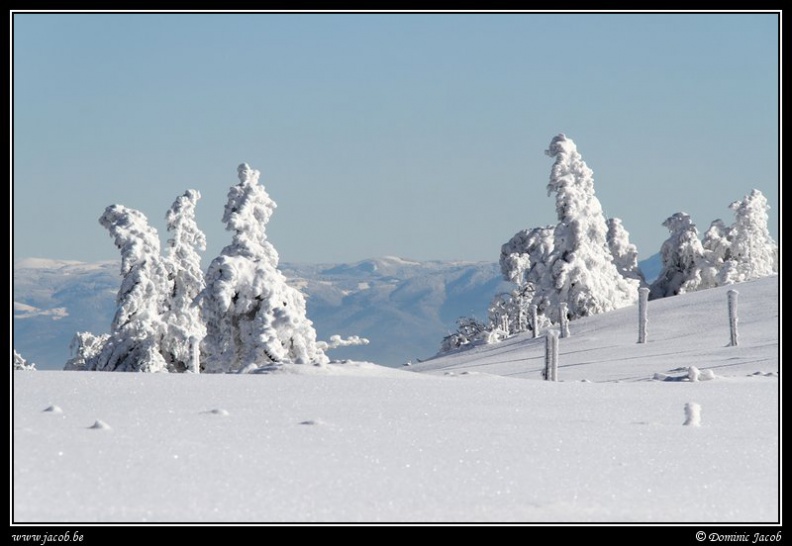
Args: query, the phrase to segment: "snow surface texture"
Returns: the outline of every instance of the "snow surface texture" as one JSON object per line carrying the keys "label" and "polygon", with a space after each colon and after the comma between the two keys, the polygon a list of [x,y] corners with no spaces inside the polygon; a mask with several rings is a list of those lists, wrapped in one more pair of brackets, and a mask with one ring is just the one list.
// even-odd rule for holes
{"label": "snow surface texture", "polygon": [[[729,348],[725,287],[650,302],[648,343],[636,344],[637,314],[636,306],[571,322],[572,337],[559,340],[558,382],[541,381],[544,339],[531,339],[529,334],[397,370],[361,363],[285,367],[275,373],[257,375],[111,374],[52,371],[14,374],[13,522],[108,522],[228,522],[468,522],[778,522],[779,517],[778,277],[739,284],[741,345]],[[700,426],[684,426],[688,403],[700,406]],[[696,366],[701,380],[714,370],[710,381],[690,381],[690,368]],[[652,380],[657,371],[679,376],[679,381]]]}

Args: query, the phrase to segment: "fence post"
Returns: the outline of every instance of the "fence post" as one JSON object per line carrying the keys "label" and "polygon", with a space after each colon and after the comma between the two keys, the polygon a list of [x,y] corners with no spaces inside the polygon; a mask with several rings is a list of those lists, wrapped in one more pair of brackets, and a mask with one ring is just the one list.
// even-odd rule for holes
{"label": "fence post", "polygon": [[738,297],[739,291],[732,289],[728,291],[728,307],[730,330],[730,346],[738,346],[738,320],[737,311]]}
{"label": "fence post", "polygon": [[569,328],[568,309],[568,305],[565,301],[559,304],[560,320],[560,338],[566,338],[570,336]]}
{"label": "fence post", "polygon": [[191,354],[190,369],[193,373],[200,373],[200,341],[196,336],[191,336],[190,341]]}
{"label": "fence post", "polygon": [[546,342],[545,347],[545,367],[544,374],[545,380],[552,381],[557,381],[558,357],[558,345],[559,333],[555,330],[548,330],[545,335]]}
{"label": "fence post", "polygon": [[539,337],[538,316],[538,310],[537,305],[530,305],[530,311],[533,334],[532,337],[537,338]]}
{"label": "fence post", "polygon": [[639,311],[639,328],[638,343],[647,343],[647,326],[648,320],[647,316],[648,312],[648,298],[650,290],[644,287],[639,289],[639,303],[638,307]]}

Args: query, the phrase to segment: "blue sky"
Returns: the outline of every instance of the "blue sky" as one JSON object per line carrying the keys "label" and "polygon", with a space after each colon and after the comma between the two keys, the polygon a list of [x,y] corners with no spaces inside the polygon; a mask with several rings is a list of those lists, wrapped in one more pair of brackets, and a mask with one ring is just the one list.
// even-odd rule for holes
{"label": "blue sky", "polygon": [[97,220],[106,206],[117,202],[143,211],[165,239],[164,214],[176,196],[189,187],[202,191],[197,218],[209,241],[206,264],[231,240],[221,220],[228,187],[236,182],[236,165],[245,161],[262,172],[261,180],[278,205],[267,232],[285,262],[338,262],[388,255],[417,259],[498,260],[500,246],[519,230],[555,222],[554,200],[545,193],[552,160],[543,153],[553,136],[562,132],[573,139],[594,174],[596,191],[607,215],[621,217],[643,259],[658,251],[668,232],[660,224],[675,211],[689,212],[703,234],[713,219],[733,220],[727,205],[757,187],[770,200],[770,232],[778,239],[779,131],[778,14],[153,14],[17,13],[13,16],[13,257],[41,257],[90,261],[118,258],[118,252]]}

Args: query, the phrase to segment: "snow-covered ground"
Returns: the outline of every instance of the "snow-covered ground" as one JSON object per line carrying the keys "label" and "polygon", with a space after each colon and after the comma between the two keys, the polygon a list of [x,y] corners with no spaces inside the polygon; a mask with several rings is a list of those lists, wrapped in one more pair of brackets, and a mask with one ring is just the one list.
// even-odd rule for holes
{"label": "snow-covered ground", "polygon": [[[649,303],[649,344],[637,345],[637,309],[633,307],[571,323],[572,337],[561,341],[559,383],[539,381],[541,342],[522,337],[398,369],[360,363],[285,368],[278,373],[250,375],[176,375],[46,371],[13,373],[13,521],[18,522],[233,522],[413,522],[777,522],[780,518],[778,277],[736,285],[740,293],[740,347],[728,347],[725,287]],[[654,380],[655,373],[681,379],[692,365],[717,377],[708,381]],[[701,406],[701,426],[684,426],[686,403]]]}

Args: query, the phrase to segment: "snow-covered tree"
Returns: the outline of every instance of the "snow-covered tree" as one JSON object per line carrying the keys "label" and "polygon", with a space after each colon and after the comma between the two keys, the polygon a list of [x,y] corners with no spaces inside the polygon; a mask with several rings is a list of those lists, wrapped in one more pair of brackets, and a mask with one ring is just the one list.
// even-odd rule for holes
{"label": "snow-covered tree", "polygon": [[206,334],[206,328],[201,319],[199,308],[193,302],[206,285],[201,267],[199,251],[206,250],[206,239],[204,233],[198,228],[195,218],[195,207],[201,196],[199,191],[190,189],[176,199],[166,215],[167,228],[171,236],[168,242],[168,253],[164,263],[168,272],[169,294],[163,319],[166,325],[166,331],[161,344],[161,349],[170,371],[183,372],[190,369],[193,345],[200,342]]}
{"label": "snow-covered tree", "polygon": [[767,200],[759,190],[755,189],[741,200],[733,202],[730,206],[735,215],[735,221],[729,230],[730,245],[728,258],[724,262],[724,266],[720,275],[721,284],[729,284],[771,275],[777,272],[777,246],[770,235],[768,228]]}
{"label": "snow-covered tree", "polygon": [[619,272],[623,277],[636,280],[643,285],[644,281],[644,277],[638,265],[638,251],[636,246],[629,241],[629,234],[623,226],[621,219],[615,217],[607,219],[607,241],[609,249],[613,258],[613,262]]}
{"label": "snow-covered tree", "polygon": [[223,218],[228,230],[233,233],[232,241],[210,265],[206,277],[206,286],[198,298],[207,333],[203,346],[207,362],[201,364],[208,372],[223,372],[247,369],[251,365],[264,365],[272,363],[306,363],[323,364],[328,360],[316,341],[316,333],[311,322],[306,316],[305,299],[301,293],[288,285],[282,273],[277,269],[279,258],[275,249],[267,239],[265,227],[277,206],[259,182],[260,173],[243,164],[238,167],[239,183],[230,188]]}
{"label": "snow-covered tree", "polygon": [[77,332],[73,338],[70,347],[73,356],[65,363],[64,370],[76,371],[91,370],[97,363],[97,358],[109,338],[109,334],[95,335],[90,332]]}
{"label": "snow-covered tree", "polygon": [[704,250],[698,236],[698,232],[688,213],[678,212],[665,220],[662,225],[670,231],[670,236],[662,245],[661,250],[662,270],[650,287],[650,294],[649,299],[657,299],[695,290],[701,285],[700,270],[700,265],[704,255]]}
{"label": "snow-covered tree", "polygon": [[[555,226],[544,226],[523,230],[517,233],[506,243],[501,247],[500,262],[501,271],[505,280],[516,284],[521,287],[534,282],[543,277],[545,272],[545,260],[552,251],[554,241],[553,237]],[[532,287],[529,292],[533,293]]]}
{"label": "snow-covered tree", "polygon": [[91,369],[103,371],[131,371],[164,372],[168,370],[167,364],[160,351],[160,345],[166,329],[163,317],[170,288],[167,269],[160,255],[160,243],[156,230],[148,225],[147,218],[139,211],[119,205],[110,205],[100,218],[100,224],[107,229],[121,252],[121,272],[123,279],[117,297],[117,310],[111,325],[111,332],[100,353],[90,360],[87,365]]}
{"label": "snow-covered tree", "polygon": [[694,276],[698,281],[698,290],[716,287],[723,284],[722,274],[725,270],[725,264],[731,260],[731,228],[727,227],[721,219],[717,219],[711,223],[702,240],[703,257],[699,261]]}
{"label": "snow-covered tree", "polygon": [[34,362],[29,363],[15,350],[13,350],[13,355],[12,366],[14,371],[34,371],[36,370]]}
{"label": "snow-covered tree", "polygon": [[460,317],[457,321],[457,331],[450,334],[443,339],[439,353],[445,353],[468,345],[476,341],[482,340],[487,338],[491,330],[485,324],[472,317]]}
{"label": "snow-covered tree", "polygon": [[554,231],[553,249],[545,260],[546,274],[536,281],[534,300],[541,312],[557,323],[559,302],[567,302],[570,318],[577,318],[608,311],[636,303],[640,281],[622,276],[614,264],[607,239],[608,227],[599,201],[595,195],[592,170],[586,165],[572,140],[561,134],[552,139],[546,154],[555,159],[547,189],[549,194],[555,193],[558,222]]}

